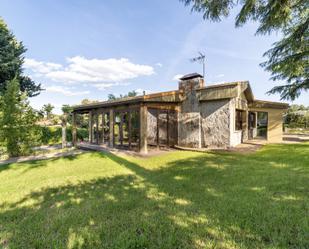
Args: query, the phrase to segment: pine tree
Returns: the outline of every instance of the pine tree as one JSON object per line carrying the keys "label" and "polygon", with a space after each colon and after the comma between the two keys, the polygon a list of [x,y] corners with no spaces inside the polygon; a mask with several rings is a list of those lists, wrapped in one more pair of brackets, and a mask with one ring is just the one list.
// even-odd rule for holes
{"label": "pine tree", "polygon": [[7,86],[7,83],[12,81],[15,77],[20,83],[20,90],[25,93],[30,97],[38,95],[42,89],[40,83],[38,85],[27,76],[23,75],[23,71],[22,67],[24,60],[23,54],[27,51],[22,43],[23,42],[18,42],[14,35],[9,30],[7,26],[0,17],[0,95],[3,94]]}

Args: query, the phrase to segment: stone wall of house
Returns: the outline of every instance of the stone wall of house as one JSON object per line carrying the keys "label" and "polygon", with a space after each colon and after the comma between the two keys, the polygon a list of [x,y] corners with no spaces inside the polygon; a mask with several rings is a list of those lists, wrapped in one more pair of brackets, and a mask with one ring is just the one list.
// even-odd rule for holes
{"label": "stone wall of house", "polygon": [[225,148],[230,146],[230,129],[231,107],[230,100],[218,100],[214,101],[209,101],[200,103],[201,121],[201,135],[202,147],[217,148]]}
{"label": "stone wall of house", "polygon": [[178,116],[178,145],[184,147],[197,148],[201,148],[200,120],[200,104],[198,98],[198,92],[194,88],[188,87],[190,88],[185,88],[183,82],[183,88],[185,97],[181,105],[181,111]]}
{"label": "stone wall of house", "polygon": [[147,120],[147,143],[150,145],[156,145],[157,143],[157,110],[155,109],[148,109]]}
{"label": "stone wall of house", "polygon": [[178,118],[178,145],[183,147],[198,148],[201,146],[200,143],[200,113],[196,112],[193,112],[189,113],[179,113]]}

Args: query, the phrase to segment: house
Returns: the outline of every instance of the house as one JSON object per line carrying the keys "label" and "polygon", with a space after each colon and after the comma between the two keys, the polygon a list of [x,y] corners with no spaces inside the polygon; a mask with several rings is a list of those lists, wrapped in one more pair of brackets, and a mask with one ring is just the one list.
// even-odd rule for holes
{"label": "house", "polygon": [[74,106],[73,113],[73,141],[74,145],[78,144],[76,133],[76,115],[87,115],[89,119],[89,143],[101,144],[111,147],[119,147],[147,153],[148,148],[165,146],[170,147],[178,146],[188,148],[227,148],[235,146],[251,139],[263,139],[270,143],[277,143],[282,141],[282,121],[283,113],[288,109],[288,104],[276,102],[264,101],[255,99],[248,81],[242,81],[206,86],[201,75],[196,73],[183,76],[180,80],[178,90],[125,98],[85,105]]}

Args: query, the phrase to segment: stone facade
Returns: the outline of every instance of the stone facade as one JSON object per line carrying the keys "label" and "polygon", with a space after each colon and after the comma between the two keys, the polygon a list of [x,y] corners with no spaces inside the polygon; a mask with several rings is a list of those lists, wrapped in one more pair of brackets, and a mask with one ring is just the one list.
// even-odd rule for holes
{"label": "stone facade", "polygon": [[184,147],[196,148],[200,148],[201,146],[200,122],[200,113],[196,112],[192,112],[190,113],[179,113],[178,118],[178,145]]}
{"label": "stone facade", "polygon": [[222,148],[229,147],[230,143],[230,119],[231,113],[230,104],[230,100],[218,100],[214,101],[201,102],[200,108],[201,112],[201,122],[202,134],[201,132],[202,140],[202,147],[213,147],[215,148],[220,147]]}

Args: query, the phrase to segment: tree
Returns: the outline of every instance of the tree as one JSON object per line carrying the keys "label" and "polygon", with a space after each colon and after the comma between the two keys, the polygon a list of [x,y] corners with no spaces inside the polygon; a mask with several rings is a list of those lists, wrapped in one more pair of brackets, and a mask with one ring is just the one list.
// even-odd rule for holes
{"label": "tree", "polygon": [[115,100],[118,98],[113,94],[108,94],[108,100]]}
{"label": "tree", "polygon": [[85,98],[87,99],[83,99],[81,102],[82,105],[84,105],[96,103],[99,101],[95,100],[92,100]]}
{"label": "tree", "polygon": [[65,122],[65,124],[68,123],[70,123],[68,124],[72,123],[72,118],[71,114],[73,110],[73,107],[69,105],[63,105],[62,108],[61,107],[63,113],[61,117],[61,120]]}
{"label": "tree", "polygon": [[4,144],[8,152],[9,156],[18,156],[22,154],[28,154],[37,140],[38,131],[35,124],[38,119],[38,115],[29,104],[26,94],[21,92],[18,80],[15,78],[9,83],[7,85],[5,92],[1,98],[0,105],[0,109],[2,113],[0,120],[0,139]]}
{"label": "tree", "polygon": [[129,93],[124,95],[120,94],[119,97],[117,97],[113,94],[109,94],[108,96],[108,100],[116,100],[129,97],[134,97],[138,95],[138,93],[134,90],[129,92],[127,92]]}
{"label": "tree", "polygon": [[68,117],[72,111],[74,109],[71,106],[67,105],[63,105],[62,108],[63,115],[61,116],[62,124],[62,148],[65,148],[67,146],[66,133],[66,129],[67,125]]}
{"label": "tree", "polygon": [[40,84],[37,84],[27,76],[23,75],[23,71],[22,66],[24,62],[24,58],[23,55],[26,51],[26,49],[22,43],[17,41],[13,34],[9,30],[7,26],[0,17],[0,93],[2,95],[7,87],[7,83],[10,83],[14,78],[18,81],[20,85],[20,90],[25,93],[30,97],[38,95],[42,89]]}
{"label": "tree", "polygon": [[44,105],[43,104],[42,110],[45,114],[47,119],[50,120],[52,113],[53,108],[54,110],[54,106],[53,106],[49,103]]}
{"label": "tree", "polygon": [[282,1],[276,0],[245,0],[241,1],[237,0],[179,0],[188,5],[192,5],[192,11],[203,13],[204,19],[209,19],[213,21],[220,21],[222,17],[227,17],[230,13],[231,9],[237,7],[240,2],[241,8],[237,16],[235,22],[236,27],[239,27],[251,20],[259,22],[259,26],[256,33],[259,34],[268,34],[274,31],[281,31],[284,37],[280,40],[272,45],[274,46],[263,55],[268,57],[268,61],[260,64],[265,70],[270,71],[272,80],[285,80],[286,84],[274,87],[268,92],[269,94],[280,93],[281,99],[292,100],[300,96],[301,92],[309,90],[309,38],[308,34],[309,20],[309,14],[308,1],[304,0],[286,0]]}

